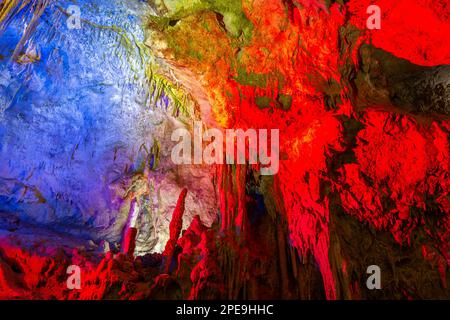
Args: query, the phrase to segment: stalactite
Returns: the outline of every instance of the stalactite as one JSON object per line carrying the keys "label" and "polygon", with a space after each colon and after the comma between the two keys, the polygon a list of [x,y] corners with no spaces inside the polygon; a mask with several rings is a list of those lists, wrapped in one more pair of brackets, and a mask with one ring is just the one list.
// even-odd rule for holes
{"label": "stalactite", "polygon": [[247,165],[219,165],[217,171],[217,177],[219,193],[219,202],[220,206],[222,230],[227,230],[236,228],[240,231],[244,231],[248,222],[246,218],[246,200],[245,189],[247,170]]}
{"label": "stalactite", "polygon": [[289,298],[289,286],[288,269],[287,271],[288,265],[286,252],[287,250],[286,238],[287,236],[283,229],[283,225],[279,222],[277,222],[277,226],[276,235],[278,247],[279,262],[281,286],[280,296],[284,298]]}

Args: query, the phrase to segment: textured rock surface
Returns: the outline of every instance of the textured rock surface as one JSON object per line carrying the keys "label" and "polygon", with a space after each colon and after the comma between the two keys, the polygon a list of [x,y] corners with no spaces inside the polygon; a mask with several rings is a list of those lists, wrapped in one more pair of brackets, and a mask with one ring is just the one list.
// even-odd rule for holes
{"label": "textured rock surface", "polygon": [[[142,19],[149,10],[146,4],[138,1],[80,2],[82,29],[68,29],[66,25],[67,18],[63,11],[71,2],[32,1],[19,12],[19,5],[9,19],[2,21],[0,78],[0,210],[27,222],[99,241],[103,239],[120,243],[128,217],[131,198],[127,193],[145,167],[153,166],[146,178],[150,188],[145,196],[137,252],[141,254],[154,250],[162,251],[168,238],[168,227],[172,211],[180,190],[184,187],[190,187],[185,225],[186,229],[193,216],[201,211],[205,224],[210,225],[216,214],[216,203],[210,168],[183,168],[173,165],[169,158],[173,144],[169,137],[176,126],[185,126],[175,116],[175,105],[168,95],[155,93],[145,72],[152,62],[152,57],[143,45]],[[35,29],[29,34],[22,49],[17,49],[24,35],[23,21],[35,21]],[[14,49],[21,55],[19,61],[10,61]],[[32,10],[33,6],[44,8],[40,16]],[[148,233],[150,228],[159,235],[150,239]],[[37,61],[30,61],[32,54]]]}
{"label": "textured rock surface", "polygon": [[[444,297],[448,283],[448,217],[449,213],[448,184],[448,67],[439,65],[448,63],[448,48],[435,29],[448,27],[448,7],[442,1],[437,9],[431,1],[389,3],[378,1],[383,10],[383,26],[381,30],[365,31],[367,1],[351,1],[347,4],[316,1],[242,1],[241,9],[253,26],[250,39],[241,28],[239,35],[229,30],[239,28],[240,22],[232,29],[223,22],[220,5],[199,11],[194,4],[180,20],[178,9],[189,5],[187,1],[178,1],[179,7],[173,6],[161,11],[165,18],[153,18],[148,25],[153,31],[148,42],[157,41],[160,55],[179,67],[189,68],[197,74],[208,95],[215,123],[226,128],[279,128],[281,136],[281,168],[270,189],[261,189],[268,211],[286,217],[290,241],[304,260],[311,255],[321,271],[326,298],[371,298],[361,278],[365,263],[383,264],[385,268],[395,268],[396,261],[386,262],[386,254],[381,248],[387,240],[390,254],[411,248],[407,259],[421,259],[420,267],[430,278],[413,276],[416,265],[402,267],[402,275],[395,274],[390,281],[402,281],[402,293],[396,296],[399,287],[392,286],[380,295],[387,297]],[[249,212],[242,210],[240,189],[249,182],[237,167],[235,172],[225,169],[220,172],[222,227],[237,226],[246,229]],[[366,238],[368,232],[382,232],[368,260],[361,251],[358,255],[348,254]],[[340,233],[341,224],[354,225],[346,216],[355,217],[364,227],[347,230],[355,236],[354,244],[343,244],[346,232]],[[424,10],[427,23],[422,29],[412,18]],[[360,45],[371,42],[381,50]],[[235,182],[230,186],[227,178],[231,173]],[[431,261],[425,248],[433,248]],[[164,24],[165,19],[176,19],[176,23]],[[238,194],[230,195],[235,187]]]}
{"label": "textured rock surface", "polygon": [[445,65],[430,67],[426,67],[415,65],[406,60],[398,58],[382,50],[367,46],[363,46],[360,51],[361,64],[354,80],[355,92],[358,97],[354,104],[361,107],[371,107],[375,105],[380,107],[384,107],[388,110],[397,109],[396,112],[403,111],[412,114],[418,115],[439,116],[450,116],[450,65]]}
{"label": "textured rock surface", "polygon": [[[159,138],[159,156],[144,160],[152,167],[158,157],[157,170],[134,172],[123,181],[112,185],[113,194],[131,194],[120,199],[122,227],[126,224],[130,205],[135,198],[151,212],[163,210],[159,235],[165,235],[165,241],[159,240],[161,252],[168,239],[170,218],[174,212],[182,213],[177,203],[182,187],[187,187],[184,230],[179,238],[180,220],[174,219],[170,255],[149,254],[136,258],[119,254],[116,246],[105,256],[100,248],[89,251],[81,239],[63,238],[57,233],[39,232],[40,243],[29,230],[26,245],[14,234],[18,228],[35,229],[8,215],[0,215],[0,220],[6,227],[1,238],[0,265],[0,285],[5,297],[77,299],[189,299],[290,299],[410,299],[449,298],[450,236],[448,82],[449,46],[439,32],[448,30],[449,9],[445,1],[376,1],[383,9],[382,30],[365,31],[366,7],[373,1],[267,0],[217,1],[159,0],[149,2],[154,11],[148,18],[145,42],[160,65],[166,79],[181,85],[196,101],[189,110],[172,117],[152,109],[149,121],[162,121],[163,133],[200,118],[209,125],[223,128],[280,128],[281,165],[275,177],[260,177],[254,165],[219,165],[213,168],[175,167],[167,160],[171,145],[168,139]],[[68,291],[65,286],[65,266],[73,263],[82,266],[85,274],[81,290]],[[382,269],[382,290],[367,290],[367,266],[376,264]],[[136,251],[142,255],[150,250],[137,235]],[[138,228],[150,232],[151,220],[137,219]],[[55,249],[50,243],[53,238],[68,245]],[[426,23],[415,23],[418,12]],[[63,220],[63,231],[71,220]],[[29,186],[35,196],[41,194]]]}

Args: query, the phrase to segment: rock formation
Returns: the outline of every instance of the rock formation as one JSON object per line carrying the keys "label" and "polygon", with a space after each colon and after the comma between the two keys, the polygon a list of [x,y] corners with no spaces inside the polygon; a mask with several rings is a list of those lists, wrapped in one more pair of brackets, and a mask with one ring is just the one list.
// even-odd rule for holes
{"label": "rock formation", "polygon": [[[80,299],[449,299],[450,234],[449,117],[450,46],[444,35],[449,33],[449,7],[446,0],[374,0],[327,1],[323,0],[150,0],[141,31],[139,21],[133,22],[137,29],[105,28],[132,49],[131,62],[112,56],[105,68],[88,66],[89,59],[83,55],[75,65],[71,45],[95,52],[89,39],[56,48],[40,38],[48,26],[37,22],[34,36],[20,34],[15,16],[23,15],[33,22],[42,21],[40,7],[33,12],[22,12],[16,0],[0,5],[0,30],[13,60],[7,63],[0,60],[1,116],[8,121],[1,125],[0,220],[0,298]],[[206,127],[220,129],[280,129],[280,171],[274,176],[261,176],[258,164],[229,164],[177,166],[170,161],[171,133],[179,126],[193,131],[193,123],[201,120]],[[107,70],[96,83],[75,83],[88,96],[71,104],[71,95],[63,97],[68,109],[58,110],[49,95],[41,95],[46,89],[45,80],[62,79],[73,85],[63,73],[69,70],[89,80],[98,69]],[[133,196],[125,196],[140,180],[149,190],[144,206],[158,220],[153,227],[158,234],[157,245],[143,239],[150,226],[146,223],[124,230]],[[68,290],[65,285],[67,265],[77,264],[83,269],[82,290]],[[380,30],[367,30],[368,5],[377,3],[383,12]],[[366,284],[368,266],[377,265],[382,273],[382,290],[371,290]],[[108,254],[86,245],[86,238],[126,244],[121,250],[111,245]],[[114,0],[106,8],[120,8],[117,18],[137,11],[133,0],[127,0],[124,8]],[[11,65],[24,71],[27,64],[34,68],[25,87]],[[133,87],[127,79],[131,65],[137,67],[139,87]],[[37,129],[43,131],[41,145],[28,145]],[[93,37],[101,22],[94,22],[84,32]],[[71,136],[69,144],[55,129],[64,127]],[[50,3],[43,13],[61,17]],[[94,106],[87,114],[77,107],[79,103]],[[120,107],[111,111],[99,107],[116,104]],[[97,46],[107,40],[90,39]],[[59,123],[50,131],[45,123]],[[28,159],[45,160],[41,166]],[[128,90],[118,90],[125,82]],[[51,75],[44,75],[43,64]],[[134,143],[123,142],[123,135]],[[55,92],[62,89],[53,84]]]}

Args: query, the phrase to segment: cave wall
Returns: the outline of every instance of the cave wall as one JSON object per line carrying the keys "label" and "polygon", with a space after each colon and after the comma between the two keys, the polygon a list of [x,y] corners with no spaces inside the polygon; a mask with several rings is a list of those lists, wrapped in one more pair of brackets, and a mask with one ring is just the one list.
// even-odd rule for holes
{"label": "cave wall", "polygon": [[[156,63],[143,43],[144,37],[143,16],[151,10],[146,3],[135,1],[82,1],[78,3],[82,19],[80,29],[69,29],[66,9],[74,3],[70,1],[34,1],[8,1],[1,4],[0,11],[0,202],[0,215],[16,221],[19,229],[28,226],[59,232],[99,243],[106,240],[113,246],[120,246],[129,219],[131,203],[136,194],[145,217],[138,221],[139,236],[137,253],[162,252],[169,237],[169,224],[179,191],[186,186],[190,189],[184,227],[188,227],[193,217],[201,210],[203,222],[209,226],[217,214],[217,201],[211,178],[212,169],[207,167],[180,167],[170,161],[172,147],[171,132],[178,127],[184,127],[194,112],[188,101],[183,113],[164,88],[163,80],[149,77],[152,68]],[[1,224],[6,229],[6,222]]]}
{"label": "cave wall", "polygon": [[[386,271],[386,291],[383,297],[448,297],[449,182],[448,63],[448,45],[439,32],[448,28],[448,7],[444,1],[435,2],[427,1],[374,2],[383,9],[381,30],[366,30],[368,1],[245,1],[167,1],[152,2],[160,14],[149,18],[148,42],[159,56],[171,62],[175,70],[188,68],[196,74],[208,96],[212,112],[205,114],[203,120],[210,125],[225,128],[280,128],[281,169],[274,179],[275,188],[265,198],[274,198],[272,211],[286,218],[289,241],[302,258],[312,256],[320,271],[327,299],[376,297],[366,290],[362,276],[369,265],[378,264]],[[245,228],[245,213],[238,208],[227,213],[239,228]],[[416,23],[418,13],[428,23]],[[361,243],[367,243],[367,250],[361,250]]]}
{"label": "cave wall", "polygon": [[[36,208],[55,200],[42,191],[43,204],[32,197],[29,203],[6,197],[25,190],[47,190],[21,181],[3,187],[1,222],[8,225],[7,237],[0,236],[0,298],[119,299],[449,299],[449,172],[449,47],[441,33],[448,30],[449,9],[445,1],[375,1],[383,10],[381,30],[366,30],[368,1],[274,0],[151,0],[144,19],[141,49],[146,45],[152,65],[157,64],[157,70],[145,74],[149,81],[141,86],[152,96],[152,109],[139,110],[144,115],[138,127],[128,116],[127,109],[104,120],[103,125],[112,126],[111,119],[124,122],[124,129],[140,142],[136,127],[151,131],[146,138],[157,136],[160,144],[148,146],[146,155],[121,159],[135,168],[121,177],[117,186],[107,183],[104,187],[119,190],[117,198],[122,212],[93,213],[87,211],[74,217],[73,224],[86,233],[86,220],[105,233],[112,232],[116,241],[123,241],[123,248],[100,248],[55,237],[48,242],[33,228],[31,234],[15,233],[30,218],[36,217],[49,226],[61,221],[63,233],[71,229],[72,211],[62,211],[54,217],[45,215]],[[179,127],[190,129],[197,119],[213,129],[280,129],[280,170],[275,176],[260,176],[258,165],[174,166],[170,160],[170,132]],[[145,198],[137,204],[147,210],[164,211],[164,224],[156,231],[142,218],[135,227],[127,220],[133,200],[140,199],[158,184],[160,193],[152,193],[158,201],[150,203]],[[70,291],[65,287],[66,269],[71,264],[79,265],[84,271],[82,289]],[[366,284],[370,264],[381,268],[382,290],[369,290]],[[121,225],[108,228],[96,218],[119,218]],[[21,109],[4,112],[17,128],[26,122],[14,120]],[[35,52],[29,48],[24,65],[35,69]],[[97,159],[102,165],[109,164],[115,148],[105,148],[110,157]],[[4,7],[0,7],[0,21],[10,21]],[[7,44],[13,47],[20,41],[16,32],[9,30],[15,40]],[[88,195],[96,205],[98,187]],[[27,146],[32,152],[47,151],[44,147]],[[153,231],[161,238],[155,251]],[[10,90],[7,77],[2,83],[2,90]],[[161,129],[152,131],[154,121],[163,124]],[[17,211],[22,213],[19,220],[10,217]],[[2,170],[9,173],[14,169],[3,164]],[[418,13],[424,22],[416,23]]]}

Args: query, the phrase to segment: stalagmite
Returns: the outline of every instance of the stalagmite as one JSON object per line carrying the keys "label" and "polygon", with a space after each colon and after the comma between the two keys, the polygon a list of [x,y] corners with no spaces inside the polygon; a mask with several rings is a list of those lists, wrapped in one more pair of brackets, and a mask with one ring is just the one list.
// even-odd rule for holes
{"label": "stalagmite", "polygon": [[183,221],[183,216],[185,208],[185,201],[187,193],[187,189],[185,187],[181,192],[174,211],[173,213],[171,222],[169,227],[170,229],[170,237],[167,243],[164,251],[164,255],[166,259],[164,267],[165,273],[169,273],[171,264],[175,250],[176,244],[180,235],[182,229]]}
{"label": "stalagmite", "polygon": [[133,257],[136,245],[136,242],[137,228],[133,227],[131,227],[127,229],[124,240],[123,245],[123,253],[127,255],[129,257]]}

